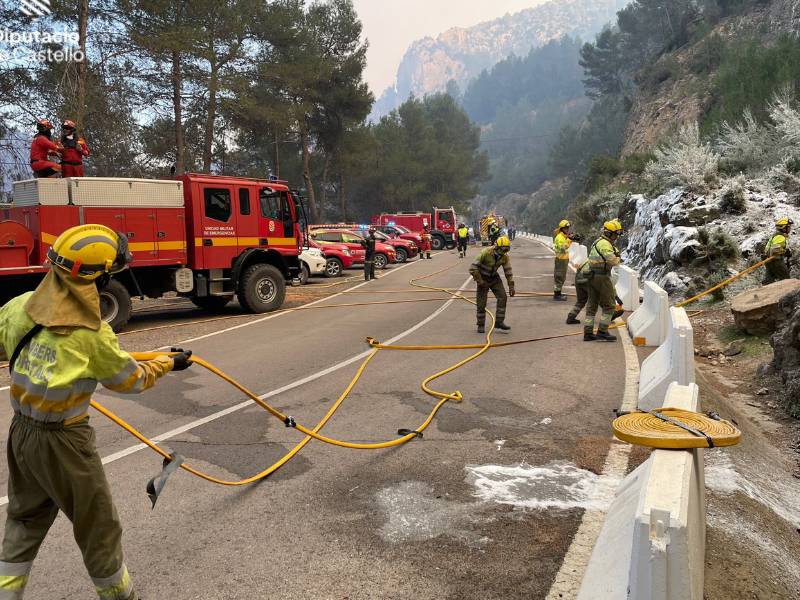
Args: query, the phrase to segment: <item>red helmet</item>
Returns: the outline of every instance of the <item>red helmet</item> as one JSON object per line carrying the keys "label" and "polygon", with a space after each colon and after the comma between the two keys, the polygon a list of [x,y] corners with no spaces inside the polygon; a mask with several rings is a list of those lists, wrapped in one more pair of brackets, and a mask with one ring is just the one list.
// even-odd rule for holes
{"label": "red helmet", "polygon": [[74,121],[70,120],[65,120],[63,124],[63,128],[68,129],[76,129],[76,125]]}
{"label": "red helmet", "polygon": [[37,120],[37,129],[40,131],[52,130],[53,126],[51,122],[47,119],[41,119]]}

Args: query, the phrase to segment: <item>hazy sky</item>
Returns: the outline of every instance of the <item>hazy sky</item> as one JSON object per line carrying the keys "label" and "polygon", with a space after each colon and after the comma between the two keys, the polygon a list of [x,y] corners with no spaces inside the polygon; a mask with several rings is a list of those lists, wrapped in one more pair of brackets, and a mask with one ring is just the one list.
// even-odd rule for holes
{"label": "hazy sky", "polygon": [[367,68],[364,76],[377,96],[393,82],[402,56],[413,41],[424,36],[435,36],[453,26],[469,26],[540,4],[546,0],[353,0],[364,27],[364,33],[370,43]]}

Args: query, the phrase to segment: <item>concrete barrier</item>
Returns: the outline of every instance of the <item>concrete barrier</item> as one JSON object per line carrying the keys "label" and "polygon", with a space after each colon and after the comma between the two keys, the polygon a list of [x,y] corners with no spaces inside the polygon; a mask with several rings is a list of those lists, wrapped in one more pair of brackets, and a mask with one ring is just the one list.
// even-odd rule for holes
{"label": "concrete barrier", "polygon": [[616,284],[617,294],[622,301],[623,308],[627,311],[634,311],[638,309],[640,305],[639,273],[629,267],[623,265],[618,268],[618,280]]}
{"label": "concrete barrier", "polygon": [[572,244],[570,248],[570,264],[577,269],[587,260],[588,256],[588,249],[586,246],[579,244]]}
{"label": "concrete barrier", "polygon": [[669,300],[667,292],[653,282],[646,282],[644,286],[643,302],[640,306],[627,320],[627,326],[635,345],[644,346],[660,346],[666,339],[670,321]]}
{"label": "concrete barrier", "polygon": [[[578,596],[578,600],[703,600],[706,515],[703,450],[655,450],[647,460],[624,479],[609,510],[592,553]],[[668,390],[662,406],[699,411],[698,387],[694,384],[683,386],[673,383]]]}
{"label": "concrete barrier", "polygon": [[694,362],[693,329],[685,309],[672,307],[670,311],[669,327],[665,341],[648,357],[642,363],[640,373],[638,407],[642,410],[650,410],[660,407],[670,384],[674,381],[684,386],[695,382]]}

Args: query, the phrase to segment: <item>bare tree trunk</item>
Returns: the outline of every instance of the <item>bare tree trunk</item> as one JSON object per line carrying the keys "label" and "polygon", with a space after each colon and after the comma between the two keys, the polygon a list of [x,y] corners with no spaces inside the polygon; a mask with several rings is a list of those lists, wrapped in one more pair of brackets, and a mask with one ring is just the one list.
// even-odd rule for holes
{"label": "bare tree trunk", "polygon": [[346,202],[345,185],[345,181],[344,177],[341,173],[339,176],[339,198],[341,217],[343,222],[347,222]]}
{"label": "bare tree trunk", "polygon": [[[203,172],[211,173],[213,142],[217,103],[217,96],[219,85],[219,66],[213,55],[210,59],[210,75],[208,92],[209,96],[203,148]],[[213,52],[213,46],[210,51]]]}
{"label": "bare tree trunk", "polygon": [[329,155],[326,155],[325,161],[322,174],[321,191],[321,196],[319,205],[320,219],[324,221],[326,217],[325,208],[325,202],[327,198],[327,193],[329,182],[328,180],[329,176],[329,169],[331,160]]}
{"label": "bare tree trunk", "polygon": [[280,179],[280,156],[278,135],[277,130],[274,135],[274,166],[275,170],[274,174],[277,179]]}
{"label": "bare tree trunk", "polygon": [[314,188],[310,172],[310,155],[308,133],[302,128],[300,132],[300,137],[302,153],[303,178],[306,186],[310,216],[313,223],[319,223],[319,215],[316,203]]}
{"label": "bare tree trunk", "polygon": [[89,10],[89,0],[81,0],[79,11],[78,31],[79,35],[79,48],[82,53],[83,59],[77,64],[78,73],[76,119],[78,125],[82,127],[86,112],[86,86],[88,59],[87,52],[87,41]]}
{"label": "bare tree trunk", "polygon": [[175,131],[176,157],[175,167],[177,176],[185,173],[185,145],[182,118],[182,60],[179,50],[173,50],[172,55],[172,72],[173,100]]}

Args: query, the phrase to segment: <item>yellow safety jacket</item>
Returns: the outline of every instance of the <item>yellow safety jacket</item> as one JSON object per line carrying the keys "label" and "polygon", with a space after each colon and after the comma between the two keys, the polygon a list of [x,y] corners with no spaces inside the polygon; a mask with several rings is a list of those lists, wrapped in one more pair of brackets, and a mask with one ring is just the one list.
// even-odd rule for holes
{"label": "yellow safety jacket", "polygon": [[787,250],[787,239],[782,233],[777,233],[769,240],[765,248],[765,254],[767,257],[774,256],[780,256],[785,254]]}
{"label": "yellow safety jacket", "polygon": [[589,253],[589,261],[591,270],[595,273],[609,275],[613,267],[619,265],[621,262],[619,250],[605,237],[600,237],[592,246]]}
{"label": "yellow safety jacket", "polygon": [[467,239],[469,236],[469,229],[465,227],[466,228],[459,228],[458,231],[458,237],[461,239]]}
{"label": "yellow safety jacket", "polygon": [[[103,323],[98,331],[77,327],[65,336],[44,328],[26,346],[19,355],[11,375],[10,399],[14,412],[30,417],[38,421],[70,424],[85,418],[92,395],[99,383],[113,391],[124,393],[138,393],[153,386],[156,380],[170,371],[173,365],[171,357],[161,356],[154,360],[139,363],[119,348],[118,339],[108,324]],[[33,292],[29,292],[10,301],[0,309],[0,358],[9,359],[20,341],[36,325],[24,308]]]}
{"label": "yellow safety jacket", "polygon": [[569,251],[572,244],[572,240],[560,230],[559,230],[554,238],[554,250],[556,254],[556,258],[560,260],[569,260]]}

